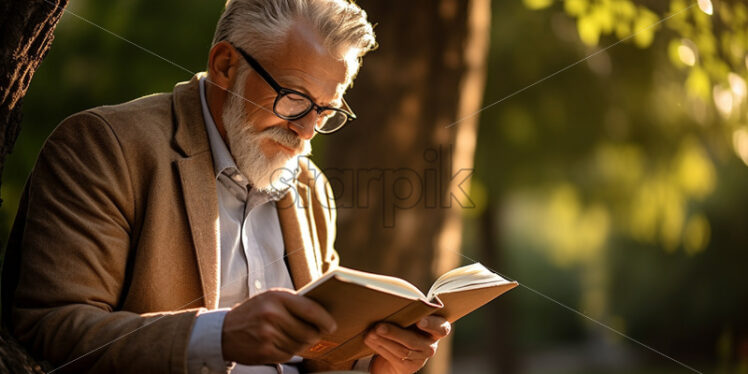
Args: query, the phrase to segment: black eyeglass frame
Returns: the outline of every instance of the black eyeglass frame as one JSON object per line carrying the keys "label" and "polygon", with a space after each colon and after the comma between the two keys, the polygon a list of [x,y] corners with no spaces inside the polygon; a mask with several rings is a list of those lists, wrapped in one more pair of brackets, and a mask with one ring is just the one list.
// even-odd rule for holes
{"label": "black eyeglass frame", "polygon": [[[231,44],[242,56],[246,61],[265,81],[277,94],[273,106],[273,113],[280,118],[286,120],[297,120],[307,115],[313,108],[319,116],[324,110],[330,110],[344,114],[347,120],[335,129],[330,131],[322,130],[315,125],[315,131],[321,134],[331,134],[340,130],[349,122],[356,119],[357,117],[344,99],[342,99],[343,106],[348,109],[323,106],[316,104],[312,98],[301,92],[291,89],[283,87],[275,81],[267,71],[248,53],[235,45]],[[311,103],[310,107],[298,115],[288,116],[280,114],[276,109],[279,100],[284,96],[290,94],[298,95],[305,98]]]}

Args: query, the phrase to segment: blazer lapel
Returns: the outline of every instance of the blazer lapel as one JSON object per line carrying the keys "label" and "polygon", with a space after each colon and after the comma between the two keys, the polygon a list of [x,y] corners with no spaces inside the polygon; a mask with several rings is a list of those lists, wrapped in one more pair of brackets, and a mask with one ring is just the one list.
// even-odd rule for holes
{"label": "blazer lapel", "polygon": [[205,306],[210,309],[215,309],[218,305],[220,281],[220,252],[217,192],[211,153],[203,119],[199,93],[199,75],[195,75],[190,82],[177,85],[174,90],[173,107],[175,118],[175,145],[185,157],[175,162],[178,170],[198,266]]}
{"label": "blazer lapel", "polygon": [[280,200],[276,204],[284,242],[284,246],[290,271],[295,288],[298,289],[321,275],[312,236],[313,230],[310,230],[310,224],[307,207],[309,203],[308,197],[309,191],[308,187],[298,182],[295,187]]}
{"label": "blazer lapel", "polygon": [[177,165],[183,190],[184,198],[197,260],[203,292],[205,306],[210,309],[215,309],[218,305],[220,268],[220,253],[218,212],[215,180],[212,175],[213,165],[210,153],[203,153],[195,156],[177,161]]}

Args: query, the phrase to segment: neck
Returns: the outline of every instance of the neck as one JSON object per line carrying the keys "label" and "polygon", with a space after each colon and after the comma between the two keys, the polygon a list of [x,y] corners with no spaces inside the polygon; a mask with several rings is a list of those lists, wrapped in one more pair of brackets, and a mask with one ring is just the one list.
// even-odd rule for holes
{"label": "neck", "polygon": [[228,145],[226,131],[224,127],[222,115],[227,96],[227,92],[211,82],[209,78],[206,78],[205,83],[207,104],[217,129],[224,143]]}

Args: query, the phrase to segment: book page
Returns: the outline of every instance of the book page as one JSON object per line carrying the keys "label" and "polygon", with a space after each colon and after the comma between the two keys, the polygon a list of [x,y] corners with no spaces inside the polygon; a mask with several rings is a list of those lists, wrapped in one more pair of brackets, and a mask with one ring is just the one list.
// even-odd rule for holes
{"label": "book page", "polygon": [[517,285],[516,282],[509,282],[477,264],[453,270],[439,279],[432,293],[437,293],[432,300],[427,300],[415,286],[399,278],[385,276],[339,267],[328,272],[321,277],[298,290],[297,294],[305,296],[317,302],[328,311],[338,324],[338,328],[335,332],[322,335],[320,340],[300,354],[304,358],[319,360],[333,364],[361,357],[371,353],[362,340],[367,330],[377,322],[386,321],[405,327],[410,326],[427,315],[439,315],[452,322],[485,304]]}
{"label": "book page", "polygon": [[323,283],[327,279],[331,277],[336,277],[344,281],[381,290],[385,292],[413,299],[422,299],[426,298],[420,290],[410,283],[399,278],[360,271],[342,267],[338,267],[317,280],[304,287],[298,291],[298,295],[303,295],[317,284]]}
{"label": "book page", "polygon": [[434,296],[445,293],[463,291],[467,290],[512,283],[495,273],[489,270],[479,263],[473,264],[457,268],[449,271],[436,280],[429,291],[427,298],[430,301]]}

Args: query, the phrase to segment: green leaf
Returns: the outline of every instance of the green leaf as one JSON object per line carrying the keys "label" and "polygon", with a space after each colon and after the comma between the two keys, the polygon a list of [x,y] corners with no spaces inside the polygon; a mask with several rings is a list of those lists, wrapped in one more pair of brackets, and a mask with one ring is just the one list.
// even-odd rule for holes
{"label": "green leaf", "polygon": [[636,8],[634,4],[630,1],[626,0],[615,0],[611,5],[612,10],[617,14],[620,19],[626,20],[630,20],[634,18],[636,14]]}
{"label": "green leaf", "polygon": [[686,87],[689,93],[694,96],[698,97],[706,101],[710,100],[711,92],[711,85],[709,77],[705,70],[697,66],[692,69],[686,81]]}
{"label": "green leaf", "polygon": [[532,10],[538,10],[546,8],[552,5],[554,1],[555,0],[523,0],[524,5],[528,8]]}
{"label": "green leaf", "polygon": [[623,39],[629,37],[631,34],[631,30],[632,30],[630,22],[622,22],[620,21],[616,23],[616,27],[615,31],[616,35],[619,39]]}
{"label": "green leaf", "polygon": [[712,55],[716,54],[717,50],[717,42],[714,36],[711,32],[702,32],[697,35],[695,42],[698,48],[701,55]]}
{"label": "green leaf", "polygon": [[649,47],[654,40],[655,32],[658,27],[657,23],[659,19],[657,15],[648,9],[641,7],[639,16],[634,23],[634,42],[638,47],[643,48]]}
{"label": "green leaf", "polygon": [[587,10],[589,4],[589,0],[566,0],[564,6],[565,12],[572,16],[582,16]]}
{"label": "green leaf", "polygon": [[668,55],[672,63],[676,66],[681,68],[686,65],[683,61],[680,55],[679,49],[682,48],[682,42],[676,39],[674,39],[669,42],[668,49]]}
{"label": "green leaf", "polygon": [[600,28],[602,34],[607,34],[612,33],[615,21],[613,16],[612,11],[609,7],[598,5],[592,12],[591,14],[596,20]]}
{"label": "green leaf", "polygon": [[594,46],[598,44],[600,36],[601,30],[596,18],[589,15],[586,15],[579,18],[577,25],[580,38],[584,43],[590,46]]}

